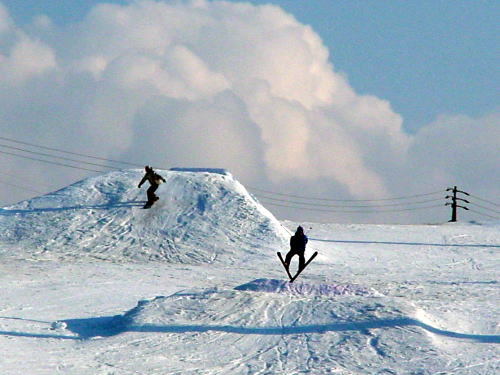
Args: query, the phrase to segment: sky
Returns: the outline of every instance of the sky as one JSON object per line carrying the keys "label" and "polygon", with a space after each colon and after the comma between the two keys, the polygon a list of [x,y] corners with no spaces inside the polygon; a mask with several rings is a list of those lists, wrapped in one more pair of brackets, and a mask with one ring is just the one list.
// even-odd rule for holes
{"label": "sky", "polygon": [[[286,0],[238,2],[195,1],[68,1],[0,0],[0,88],[0,129],[6,138],[102,157],[163,166],[203,166],[228,168],[243,184],[285,194],[346,200],[374,200],[436,192],[455,185],[492,201],[499,202],[498,151],[500,135],[498,105],[498,3],[485,1],[364,1],[354,2],[325,0],[305,1]],[[0,203],[7,204],[65,185],[91,173],[14,157],[3,153],[0,158]],[[291,205],[289,196],[273,197],[276,216],[295,220],[359,222],[437,222],[449,217],[449,208],[378,214],[331,213],[332,207],[310,205],[307,210],[279,206]],[[489,206],[481,212],[499,216],[497,206]],[[469,218],[489,218],[469,213]]]}

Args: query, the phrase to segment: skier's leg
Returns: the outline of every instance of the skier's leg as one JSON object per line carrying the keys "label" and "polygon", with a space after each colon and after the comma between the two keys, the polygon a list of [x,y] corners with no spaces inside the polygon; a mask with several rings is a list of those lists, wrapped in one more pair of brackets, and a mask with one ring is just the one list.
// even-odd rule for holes
{"label": "skier's leg", "polygon": [[293,257],[294,253],[291,249],[287,254],[285,259],[285,263],[288,268],[290,266],[291,258]]}
{"label": "skier's leg", "polygon": [[305,259],[304,252],[300,252],[299,254],[298,252],[299,260],[299,270],[300,270],[304,267],[305,263]]}

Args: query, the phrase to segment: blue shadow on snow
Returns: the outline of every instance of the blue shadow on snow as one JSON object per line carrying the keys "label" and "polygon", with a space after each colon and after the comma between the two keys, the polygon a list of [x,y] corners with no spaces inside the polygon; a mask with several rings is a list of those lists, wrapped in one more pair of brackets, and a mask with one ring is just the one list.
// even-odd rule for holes
{"label": "blue shadow on snow", "polygon": [[212,331],[248,335],[291,335],[333,332],[356,331],[364,332],[369,329],[383,328],[418,327],[437,335],[457,339],[468,340],[480,343],[487,343],[500,344],[500,335],[480,335],[460,333],[436,328],[415,319],[409,318],[382,319],[365,321],[300,326],[266,327],[248,327],[224,325],[146,325],[136,326],[127,324],[123,315],[81,319],[72,319],[60,321],[66,324],[66,329],[78,336],[67,336],[60,334],[42,334],[7,331],[0,331],[0,335],[37,338],[83,340],[99,337],[109,337],[128,332],[163,333],[176,333],[176,334]]}
{"label": "blue shadow on snow", "polygon": [[333,332],[352,331],[364,331],[369,329],[382,328],[390,328],[412,326],[420,327],[425,330],[438,335],[452,338],[470,340],[481,343],[500,343],[500,335],[476,335],[466,334],[438,329],[414,319],[408,318],[399,318],[395,319],[386,319],[367,321],[315,325],[274,327],[247,327],[225,326],[195,325],[182,325],[160,326],[153,325],[135,326],[128,326],[126,331],[143,332],[178,333],[201,332],[206,332],[211,331],[242,334],[267,335],[291,335]]}
{"label": "blue shadow on snow", "polygon": [[500,248],[500,245],[490,244],[446,244],[432,243],[410,242],[403,242],[381,241],[373,241],[351,240],[334,240],[326,239],[310,238],[311,241],[326,242],[336,243],[359,244],[373,244],[396,245],[426,246],[452,247],[469,247],[492,248]]}

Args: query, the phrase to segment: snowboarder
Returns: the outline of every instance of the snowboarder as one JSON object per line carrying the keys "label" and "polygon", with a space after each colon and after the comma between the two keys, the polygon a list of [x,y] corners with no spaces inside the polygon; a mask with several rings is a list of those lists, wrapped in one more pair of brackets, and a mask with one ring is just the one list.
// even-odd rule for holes
{"label": "snowboarder", "polygon": [[299,255],[299,270],[303,270],[305,263],[305,259],[304,255],[306,246],[308,239],[304,232],[303,228],[300,226],[298,226],[295,233],[290,239],[290,250],[287,254],[285,260],[285,266],[289,269],[291,258],[295,255]]}
{"label": "snowboarder", "polygon": [[159,199],[159,198],[155,193],[161,183],[166,181],[164,178],[155,172],[154,172],[153,168],[149,166],[145,166],[145,170],[146,172],[144,176],[138,185],[139,189],[146,180],[152,185],[148,188],[147,193],[148,200],[144,207],[147,208],[151,207],[153,203]]}

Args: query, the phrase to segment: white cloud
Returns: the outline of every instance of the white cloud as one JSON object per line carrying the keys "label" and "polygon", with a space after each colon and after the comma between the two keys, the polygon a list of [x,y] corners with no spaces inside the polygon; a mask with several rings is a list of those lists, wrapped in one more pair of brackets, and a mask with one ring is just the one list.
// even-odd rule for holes
{"label": "white cloud", "polygon": [[436,184],[447,185],[460,185],[464,189],[469,189],[479,195],[488,196],[494,196],[500,185],[500,176],[498,169],[500,162],[500,114],[496,113],[476,118],[460,115],[452,115],[441,116],[434,122],[422,128],[415,137],[410,148],[408,164],[421,181],[431,181]]}
{"label": "white cloud", "polygon": [[161,56],[157,56],[138,53],[121,56],[108,65],[106,74],[113,80],[116,85],[126,90],[132,90],[144,87],[148,87],[155,90],[160,95],[173,98],[195,99],[214,95],[228,88],[229,84],[222,74],[210,71],[201,58],[197,56],[185,46],[173,46]]}
{"label": "white cloud", "polygon": [[[167,2],[140,0],[127,5],[99,4],[79,23],[60,30],[42,17],[39,23],[51,28],[50,39],[41,27],[23,31],[14,25],[5,9],[0,4],[0,33],[10,32],[11,37],[0,40],[0,82],[9,82],[12,91],[0,93],[0,126],[9,136],[110,157],[144,161],[159,166],[186,165],[227,167],[245,182],[320,194],[327,193],[347,198],[376,198],[409,192],[417,193],[429,186],[442,186],[454,178],[469,183],[491,169],[491,159],[496,162],[494,116],[477,119],[454,117],[441,118],[412,137],[402,130],[402,117],[394,112],[388,102],[374,96],[360,95],[353,90],[344,74],[334,70],[328,51],[317,34],[278,7],[202,0]],[[442,153],[443,145],[458,144],[469,138],[453,158],[450,151]],[[48,172],[48,181],[65,181],[57,167]],[[473,168],[475,172],[465,172],[456,165]],[[16,160],[12,165],[25,165]]]}
{"label": "white cloud", "polygon": [[13,23],[7,10],[4,5],[0,2],[0,34],[4,33],[10,29],[13,25]]}
{"label": "white cloud", "polygon": [[17,84],[21,84],[33,77],[44,73],[56,67],[57,64],[53,50],[47,45],[36,38],[32,38],[14,24],[8,13],[7,9],[0,3],[0,84],[6,85]]}
{"label": "white cloud", "polygon": [[9,55],[3,57],[0,63],[0,77],[3,82],[12,83],[20,83],[46,71],[56,67],[56,63],[55,56],[52,50],[42,43],[30,39],[23,36],[12,48]]}

